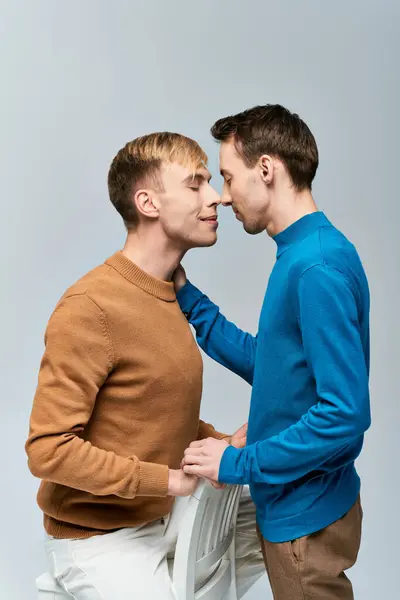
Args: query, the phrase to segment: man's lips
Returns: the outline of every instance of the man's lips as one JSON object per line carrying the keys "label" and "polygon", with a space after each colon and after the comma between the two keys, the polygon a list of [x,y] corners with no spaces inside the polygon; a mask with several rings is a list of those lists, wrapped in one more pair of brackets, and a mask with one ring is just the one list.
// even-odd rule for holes
{"label": "man's lips", "polygon": [[202,221],[212,226],[216,229],[219,225],[218,221],[218,217],[215,215],[213,215],[213,216],[201,218],[201,222]]}
{"label": "man's lips", "polygon": [[218,222],[218,217],[216,215],[208,217],[202,218],[200,219],[205,222],[216,223]]}

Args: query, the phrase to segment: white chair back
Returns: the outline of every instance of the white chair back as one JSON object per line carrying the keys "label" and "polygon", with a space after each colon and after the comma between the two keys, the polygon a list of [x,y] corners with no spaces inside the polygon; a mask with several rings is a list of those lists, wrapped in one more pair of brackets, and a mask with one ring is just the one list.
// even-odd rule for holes
{"label": "white chair back", "polygon": [[217,490],[205,481],[201,481],[193,496],[189,500],[185,513],[180,524],[173,566],[172,581],[179,600],[237,600],[235,574],[235,540],[236,520],[241,490],[240,486],[227,486],[223,489]]}

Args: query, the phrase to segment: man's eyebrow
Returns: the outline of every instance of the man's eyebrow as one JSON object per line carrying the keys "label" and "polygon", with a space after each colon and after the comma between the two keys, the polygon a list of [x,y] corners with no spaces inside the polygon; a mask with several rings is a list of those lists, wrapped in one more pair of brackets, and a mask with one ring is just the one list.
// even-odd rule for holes
{"label": "man's eyebrow", "polygon": [[195,174],[190,174],[186,177],[184,178],[183,183],[185,184],[189,184],[194,182],[195,181],[200,184],[203,180],[204,181],[210,182],[212,178],[211,174],[207,174],[207,177],[205,174],[201,173],[193,173]]}

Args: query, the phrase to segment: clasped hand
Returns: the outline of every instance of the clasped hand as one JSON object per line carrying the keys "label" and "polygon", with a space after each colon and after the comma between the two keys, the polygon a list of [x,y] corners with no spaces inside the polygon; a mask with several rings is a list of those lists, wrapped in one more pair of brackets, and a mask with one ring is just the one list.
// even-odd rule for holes
{"label": "clasped hand", "polygon": [[185,450],[181,464],[182,484],[186,480],[185,489],[190,493],[178,495],[190,495],[196,486],[198,478],[203,478],[209,480],[212,485],[218,489],[225,486],[218,482],[219,473],[222,457],[227,447],[231,445],[237,448],[242,448],[246,446],[247,432],[247,422],[231,436],[220,440],[213,438],[208,438],[192,442],[189,447]]}

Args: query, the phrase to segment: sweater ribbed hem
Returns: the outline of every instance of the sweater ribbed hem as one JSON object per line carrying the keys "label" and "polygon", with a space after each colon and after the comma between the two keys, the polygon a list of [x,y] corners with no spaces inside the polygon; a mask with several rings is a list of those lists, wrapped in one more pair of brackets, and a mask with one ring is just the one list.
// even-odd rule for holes
{"label": "sweater ribbed hem", "polygon": [[103,535],[107,533],[112,533],[116,529],[106,530],[100,530],[88,528],[63,522],[56,519],[45,514],[44,517],[44,526],[45,530],[48,535],[57,539],[86,539],[98,535]]}
{"label": "sweater ribbed hem", "polygon": [[162,281],[150,275],[141,269],[129,259],[120,251],[119,251],[105,261],[107,265],[112,267],[126,279],[138,287],[150,294],[164,301],[172,302],[176,300],[176,295],[174,285],[172,282]]}
{"label": "sweater ribbed hem", "polygon": [[[306,535],[310,535],[327,527],[345,515],[355,503],[360,493],[360,478],[351,464],[347,469],[350,473],[341,484],[328,487],[316,498],[312,506],[307,510],[287,517],[271,520],[269,516],[268,505],[260,505],[259,498],[259,490],[254,490],[254,486],[250,485],[251,495],[256,505],[257,510],[256,515],[257,524],[263,537],[271,543],[280,543],[296,539]],[[283,505],[288,504],[287,498],[283,497],[279,502]],[[338,480],[342,471],[338,470]],[[323,487],[323,476],[321,482],[321,490]],[[294,504],[293,511],[297,509]]]}

